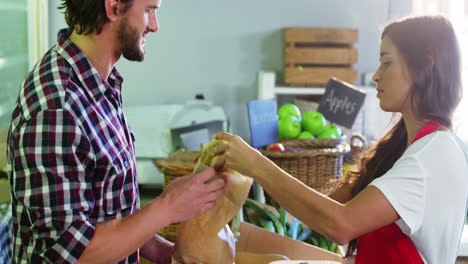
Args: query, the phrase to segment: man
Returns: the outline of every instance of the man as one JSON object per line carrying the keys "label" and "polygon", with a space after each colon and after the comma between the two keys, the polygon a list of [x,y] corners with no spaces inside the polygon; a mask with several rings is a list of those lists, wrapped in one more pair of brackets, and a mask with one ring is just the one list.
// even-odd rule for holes
{"label": "man", "polygon": [[215,174],[212,168],[199,174],[182,177],[173,182],[158,198],[139,211],[139,195],[135,169],[134,138],[122,109],[121,87],[123,79],[114,67],[121,55],[130,60],[142,61],[145,56],[144,47],[146,35],[159,29],[155,11],[161,6],[161,0],[63,0],[62,6],[69,29],[61,30],[58,35],[58,43],[48,51],[25,80],[12,116],[8,142],[8,166],[13,203],[14,231],[13,263],[137,263],[139,254],[160,264],[169,263],[173,245],[155,234],[166,225],[187,220],[215,206],[216,200],[224,191],[224,182],[220,180],[204,183]]}

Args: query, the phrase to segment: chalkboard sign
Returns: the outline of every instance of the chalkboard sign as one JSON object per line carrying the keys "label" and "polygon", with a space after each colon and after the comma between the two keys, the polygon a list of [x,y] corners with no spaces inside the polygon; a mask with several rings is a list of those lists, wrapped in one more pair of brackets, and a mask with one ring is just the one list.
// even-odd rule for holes
{"label": "chalkboard sign", "polygon": [[337,79],[333,77],[328,82],[325,92],[320,101],[317,111],[323,114],[325,118],[329,121],[348,128],[351,128],[355,120],[358,113],[364,102],[366,92],[346,82]]}
{"label": "chalkboard sign", "polygon": [[278,127],[277,108],[276,102],[274,98],[270,99],[265,99],[249,101],[247,105],[248,107],[248,111],[252,145],[255,148],[262,147],[279,141]]}

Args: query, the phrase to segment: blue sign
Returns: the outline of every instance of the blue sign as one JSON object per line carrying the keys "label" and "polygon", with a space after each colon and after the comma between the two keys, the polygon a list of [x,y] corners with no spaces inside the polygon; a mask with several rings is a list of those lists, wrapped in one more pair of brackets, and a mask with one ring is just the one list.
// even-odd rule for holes
{"label": "blue sign", "polygon": [[279,141],[278,126],[277,107],[276,102],[274,98],[270,99],[265,99],[249,101],[247,105],[248,107],[248,111],[250,128],[252,143],[252,147],[257,148],[262,147]]}

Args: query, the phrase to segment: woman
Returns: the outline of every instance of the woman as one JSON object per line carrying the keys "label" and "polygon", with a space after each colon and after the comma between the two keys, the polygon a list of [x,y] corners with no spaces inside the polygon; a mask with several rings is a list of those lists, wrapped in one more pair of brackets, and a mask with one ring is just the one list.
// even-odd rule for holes
{"label": "woman", "polygon": [[336,191],[327,197],[306,186],[288,174],[236,136],[221,132],[216,134],[214,138],[226,140],[227,144],[218,147],[213,153],[220,156],[217,167],[221,169],[233,169],[255,178],[278,203],[313,229],[341,245],[351,242],[348,254],[358,249],[355,263],[454,263],[465,220],[468,191],[468,155],[465,147],[451,131],[452,115],[461,98],[460,52],[454,31],[448,20],[440,15],[409,18],[389,24],[382,32],[380,54],[380,65],[372,79],[376,82],[381,110],[401,114],[401,118],[387,134],[363,156],[358,166],[358,171],[350,173],[352,177]]}

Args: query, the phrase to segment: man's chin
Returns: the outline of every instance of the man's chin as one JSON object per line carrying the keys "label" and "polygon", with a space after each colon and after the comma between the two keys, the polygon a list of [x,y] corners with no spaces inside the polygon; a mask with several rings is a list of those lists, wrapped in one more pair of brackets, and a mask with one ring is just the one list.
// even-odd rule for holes
{"label": "man's chin", "polygon": [[124,58],[130,61],[133,61],[140,62],[144,61],[146,54],[146,52],[143,52],[139,53],[135,53],[131,54],[125,53],[122,54]]}

